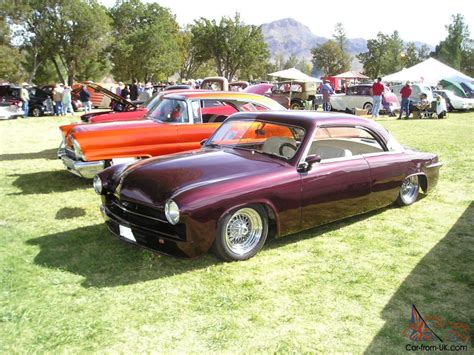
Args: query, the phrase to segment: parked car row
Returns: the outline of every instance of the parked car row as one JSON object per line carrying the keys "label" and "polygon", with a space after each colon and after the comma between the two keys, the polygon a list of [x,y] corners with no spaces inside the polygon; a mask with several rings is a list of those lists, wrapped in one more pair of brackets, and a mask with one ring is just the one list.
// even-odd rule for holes
{"label": "parked car row", "polygon": [[[194,258],[211,250],[223,260],[244,260],[256,255],[269,237],[280,237],[319,225],[386,206],[394,202],[404,206],[416,202],[420,189],[427,193],[436,186],[441,165],[436,154],[416,152],[402,147],[383,127],[372,121],[345,114],[318,113],[313,111],[289,111],[270,98],[250,93],[195,90],[177,90],[159,93],[147,103],[146,107],[120,113],[104,113],[104,123],[100,123],[100,115],[89,117],[82,123],[60,127],[64,144],[57,153],[68,171],[85,178],[93,178],[93,187],[102,199],[101,211],[111,233],[126,242],[166,254]],[[120,120],[137,111],[141,114],[127,121]]]}

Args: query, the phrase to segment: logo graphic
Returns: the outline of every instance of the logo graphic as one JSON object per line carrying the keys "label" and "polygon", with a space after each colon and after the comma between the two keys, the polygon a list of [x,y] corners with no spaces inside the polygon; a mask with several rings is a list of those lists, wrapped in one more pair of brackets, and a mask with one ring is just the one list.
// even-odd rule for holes
{"label": "logo graphic", "polygon": [[423,318],[417,309],[415,305],[412,305],[411,316],[410,324],[408,328],[403,331],[403,335],[413,341],[434,341],[439,340],[437,341],[444,342],[429,326]]}

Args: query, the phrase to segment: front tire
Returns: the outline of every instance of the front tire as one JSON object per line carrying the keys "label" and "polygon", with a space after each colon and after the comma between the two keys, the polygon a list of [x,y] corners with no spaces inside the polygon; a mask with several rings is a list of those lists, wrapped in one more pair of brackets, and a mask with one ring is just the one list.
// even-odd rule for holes
{"label": "front tire", "polygon": [[368,112],[368,115],[371,115],[373,110],[373,105],[370,103],[366,103],[363,107],[364,110],[365,108]]}
{"label": "front tire", "polygon": [[412,176],[408,177],[404,180],[400,189],[399,195],[396,202],[400,206],[408,206],[414,203],[418,199],[419,191],[419,181],[418,176]]}
{"label": "front tire", "polygon": [[213,250],[216,255],[223,260],[230,261],[246,260],[254,256],[263,246],[266,240],[268,232],[268,219],[265,210],[259,206],[247,206],[236,210],[224,217],[219,221],[216,238],[213,245]]}
{"label": "front tire", "polygon": [[37,117],[41,117],[43,115],[43,111],[38,107],[34,107],[31,112],[32,116]]}

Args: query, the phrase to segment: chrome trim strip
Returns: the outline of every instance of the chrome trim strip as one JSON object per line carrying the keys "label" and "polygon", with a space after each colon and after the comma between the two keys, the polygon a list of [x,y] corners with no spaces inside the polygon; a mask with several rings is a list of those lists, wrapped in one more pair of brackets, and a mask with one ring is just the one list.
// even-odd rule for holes
{"label": "chrome trim strip", "polygon": [[111,201],[113,205],[117,206],[119,208],[123,211],[127,213],[133,214],[143,218],[145,218],[169,224],[169,222],[164,220],[146,215],[141,214],[130,210],[120,204],[115,201]]}
{"label": "chrome trim strip", "polygon": [[440,167],[444,165],[442,162],[439,162],[435,163],[425,166],[427,168],[433,168]]}
{"label": "chrome trim strip", "polygon": [[114,222],[120,224],[121,224],[138,229],[144,230],[154,234],[157,234],[171,239],[174,241],[184,241],[177,237],[177,236],[162,232],[162,231],[153,230],[142,226],[131,223],[128,221],[121,218],[115,214],[106,207],[102,205],[103,209],[103,213],[109,217],[110,218],[115,218]]}

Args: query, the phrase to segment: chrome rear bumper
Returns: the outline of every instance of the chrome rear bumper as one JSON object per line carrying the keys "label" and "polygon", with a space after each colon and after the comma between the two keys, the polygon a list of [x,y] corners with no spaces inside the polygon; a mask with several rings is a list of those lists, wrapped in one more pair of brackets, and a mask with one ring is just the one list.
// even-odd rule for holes
{"label": "chrome rear bumper", "polygon": [[93,161],[89,162],[79,161],[74,160],[67,156],[65,150],[63,151],[60,149],[58,152],[58,156],[62,161],[67,170],[76,175],[85,178],[90,179],[94,177],[94,176],[105,168],[105,161]]}

